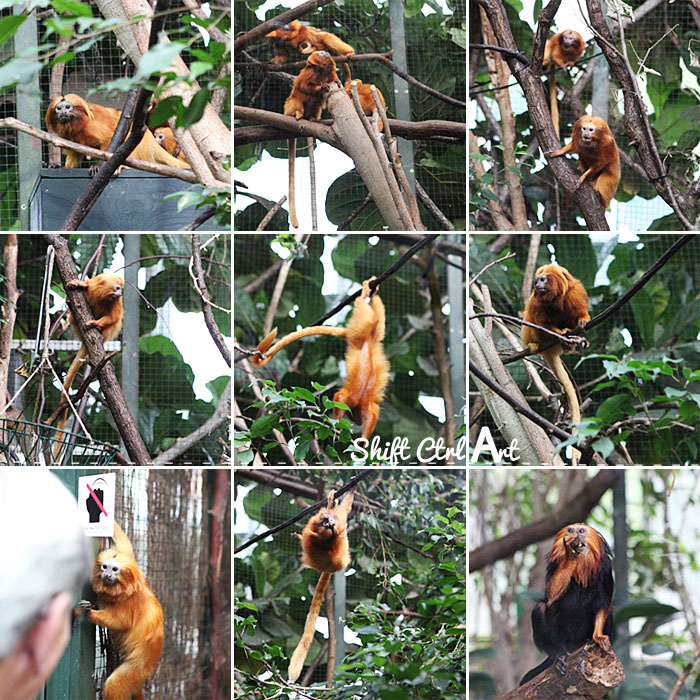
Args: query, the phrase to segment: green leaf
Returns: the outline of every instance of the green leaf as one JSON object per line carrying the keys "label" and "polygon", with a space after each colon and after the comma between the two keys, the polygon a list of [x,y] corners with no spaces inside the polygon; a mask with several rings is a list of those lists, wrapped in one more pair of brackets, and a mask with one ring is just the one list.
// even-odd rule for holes
{"label": "green leaf", "polygon": [[173,59],[181,53],[185,47],[185,45],[175,42],[169,43],[160,43],[154,46],[145,54],[141,58],[138,69],[134,77],[136,80],[148,78],[155,73],[164,71],[171,66]]}
{"label": "green leaf", "polygon": [[188,129],[193,124],[199,121],[202,117],[205,108],[209,100],[209,91],[205,88],[197,92],[185,110],[183,116],[177,121],[184,129]]}
{"label": "green leaf", "polygon": [[6,42],[11,36],[13,36],[19,27],[27,18],[27,16],[19,15],[11,15],[0,19],[0,46]]}

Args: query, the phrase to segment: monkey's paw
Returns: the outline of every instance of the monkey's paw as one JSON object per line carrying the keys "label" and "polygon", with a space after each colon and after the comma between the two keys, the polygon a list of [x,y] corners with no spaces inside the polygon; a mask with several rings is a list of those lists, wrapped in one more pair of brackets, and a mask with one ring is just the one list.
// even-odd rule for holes
{"label": "monkey's paw", "polygon": [[79,605],[82,611],[86,613],[93,609],[92,608],[92,604],[90,601],[86,600],[79,600]]}
{"label": "monkey's paw", "polygon": [[609,638],[607,635],[601,635],[598,637],[594,638],[594,642],[605,652],[611,652],[612,650]]}

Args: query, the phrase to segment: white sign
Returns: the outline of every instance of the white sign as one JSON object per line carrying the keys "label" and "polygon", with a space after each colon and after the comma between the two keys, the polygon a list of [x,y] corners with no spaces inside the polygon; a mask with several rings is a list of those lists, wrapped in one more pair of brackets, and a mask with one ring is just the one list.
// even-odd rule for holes
{"label": "white sign", "polygon": [[79,516],[86,535],[90,537],[112,537],[114,533],[114,518],[116,487],[116,472],[78,478],[79,483],[77,496]]}

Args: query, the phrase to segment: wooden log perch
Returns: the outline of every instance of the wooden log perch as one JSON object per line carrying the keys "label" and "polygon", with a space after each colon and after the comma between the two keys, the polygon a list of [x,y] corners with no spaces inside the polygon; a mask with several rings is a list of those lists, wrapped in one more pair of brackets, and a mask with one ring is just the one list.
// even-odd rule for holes
{"label": "wooden log perch", "polygon": [[566,658],[562,674],[555,663],[526,684],[504,695],[498,696],[492,700],[560,700],[567,698],[578,700],[600,700],[611,690],[620,685],[625,679],[624,669],[619,659],[614,652],[604,652],[597,644],[589,643],[578,649]]}

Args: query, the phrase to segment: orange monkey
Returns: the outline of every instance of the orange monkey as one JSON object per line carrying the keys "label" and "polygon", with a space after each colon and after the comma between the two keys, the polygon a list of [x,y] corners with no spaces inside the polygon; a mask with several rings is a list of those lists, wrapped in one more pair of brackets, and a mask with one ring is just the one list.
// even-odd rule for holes
{"label": "orange monkey", "polygon": [[189,164],[176,139],[172,130],[169,126],[161,126],[152,130],[157,143],[171,155],[185,163],[186,163],[189,168]]}
{"label": "orange monkey", "polygon": [[350,555],[346,527],[347,517],[351,508],[355,490],[353,489],[340,504],[333,508],[334,492],[330,492],[328,496],[327,507],[322,509],[310,519],[300,535],[295,535],[301,542],[303,551],[302,562],[308,567],[322,572],[316,587],[302,636],[291,658],[287,675],[291,681],[296,681],[300,674],[313,639],[316,620],[320,612],[321,603],[332,573],[341,571],[350,564]]}
{"label": "orange monkey", "polygon": [[[320,118],[326,99],[322,91],[323,86],[336,80],[337,76],[335,63],[327,51],[318,51],[311,54],[304,68],[296,78],[291,93],[284,103],[284,115],[293,116],[298,120],[302,118],[316,120]],[[289,213],[291,226],[297,229],[298,225],[295,203],[295,153],[296,139],[288,139],[289,178]]]}
{"label": "orange monkey", "polygon": [[80,609],[90,622],[107,628],[113,631],[122,662],[106,680],[103,691],[104,700],[144,700],[142,689],[144,682],[152,675],[161,653],[164,639],[163,609],[137,564],[130,541],[116,522],[114,528],[114,548],[105,550],[98,555],[93,568],[91,583],[97,595],[99,610],[93,609],[90,601],[80,600]]}
{"label": "orange monkey", "polygon": [[610,129],[602,118],[585,115],[574,124],[572,139],[568,145],[550,154],[553,158],[569,153],[579,154],[579,170],[583,172],[579,180],[579,186],[588,176],[594,189],[598,192],[604,208],[607,209],[617,189],[621,177],[619,153],[615,140]]}
{"label": "orange monkey", "polygon": [[[301,24],[297,19],[288,24],[284,24],[278,21],[273,24],[278,28],[265,35],[274,43],[277,52],[272,62],[280,65],[289,59],[291,51],[295,49],[304,54],[309,54],[315,51],[326,51],[332,56],[352,56],[355,52],[354,48],[341,40],[334,34],[322,31],[314,27]],[[350,68],[346,61],[343,65],[346,80],[350,80]]]}
{"label": "orange monkey", "polygon": [[[584,53],[585,44],[580,34],[573,30],[565,30],[556,34],[549,39],[545,47],[543,65],[544,69],[553,69],[557,67],[564,69],[574,65],[575,61]],[[558,105],[556,91],[556,75],[554,69],[549,76],[550,102],[551,114],[557,138],[560,139]]]}
{"label": "orange monkey", "polygon": [[[370,90],[371,85],[363,83],[361,80],[355,79],[346,83],[345,91],[352,100],[351,88],[354,81],[358,86],[358,96],[364,115],[371,116],[377,108]],[[386,103],[381,92],[375,85],[382,108],[386,108]],[[378,128],[381,133],[383,125],[381,118],[378,119]]]}
{"label": "orange monkey", "polygon": [[[541,267],[536,271],[534,288],[525,308],[523,319],[563,335],[568,331],[581,330],[590,319],[587,293],[581,282],[570,274],[567,269],[555,264],[550,264]],[[580,423],[580,410],[576,392],[561,359],[562,352],[572,352],[571,346],[559,343],[540,352],[539,345],[553,338],[535,328],[522,325],[522,339],[532,352],[540,353],[547,361],[556,377],[562,385],[568,401],[573,425]],[[574,449],[574,464],[581,454]]]}
{"label": "orange monkey", "polygon": [[[96,328],[100,331],[104,342],[114,339],[119,335],[122,326],[123,312],[122,296],[124,285],[124,278],[112,273],[103,273],[87,280],[73,280],[67,284],[71,288],[85,288],[87,293],[87,300],[95,318],[88,322],[87,326]],[[64,392],[68,394],[77,373],[88,354],[83,341],[81,346],[75,358],[69,368],[63,386]],[[60,413],[57,423],[57,430],[62,431],[65,426],[68,408]],[[68,317],[74,332],[79,339],[83,340],[80,330],[71,312]],[[61,443],[57,442],[54,446],[54,458],[60,453]],[[61,437],[57,431],[56,436]]]}
{"label": "orange monkey", "polygon": [[[82,97],[74,94],[54,98],[46,112],[46,123],[49,130],[61,137],[83,145],[106,151],[118,123],[121,113],[117,110],[86,102]],[[140,142],[129,156],[140,160],[154,162],[179,168],[185,168],[189,166],[171,155],[159,145],[152,133],[147,128]],[[65,168],[78,168],[83,156],[69,149],[64,149],[66,153]]]}
{"label": "orange monkey", "polygon": [[[367,300],[370,295],[369,284],[375,277],[363,282],[361,296],[355,300],[352,315],[346,328],[323,326],[308,327],[287,335],[272,346],[277,334],[276,327],[260,342],[252,359],[253,364],[258,367],[265,366],[280,349],[301,338],[312,335],[332,335],[345,338],[347,343],[345,359],[347,367],[347,377],[343,386],[334,396],[333,400],[359,410],[362,423],[362,437],[369,439],[378,419],[379,409],[389,377],[389,363],[384,353],[382,342],[385,332],[385,308],[376,291],[368,305]],[[334,408],[334,419],[341,419],[345,413],[344,409]],[[353,417],[358,413],[353,410]]]}

